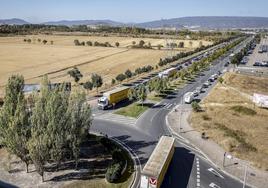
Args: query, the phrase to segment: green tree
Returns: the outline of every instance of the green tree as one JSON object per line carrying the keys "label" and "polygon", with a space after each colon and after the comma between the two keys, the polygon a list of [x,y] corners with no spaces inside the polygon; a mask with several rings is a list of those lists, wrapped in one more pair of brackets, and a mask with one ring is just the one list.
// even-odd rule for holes
{"label": "green tree", "polygon": [[44,46],[47,42],[47,40],[43,40],[43,41]]}
{"label": "green tree", "polygon": [[143,40],[140,40],[139,45],[139,47],[143,48],[145,43]]}
{"label": "green tree", "polygon": [[116,76],[116,80],[120,82],[121,82],[126,79],[126,76],[124,74],[120,74]]}
{"label": "green tree", "polygon": [[116,42],[115,45],[117,47],[119,47],[120,43],[118,42]]}
{"label": "green tree", "polygon": [[89,46],[92,46],[94,44],[90,41],[88,41],[85,43]]}
{"label": "green tree", "polygon": [[143,107],[144,102],[147,98],[147,91],[145,85],[142,84],[138,87],[137,92],[137,98],[142,104]]}
{"label": "green tree", "polygon": [[101,76],[97,74],[92,74],[91,78],[93,86],[93,87],[97,89],[97,94],[98,92],[98,88],[102,86],[103,84],[103,80]]}
{"label": "green tree", "polygon": [[80,44],[79,40],[77,39],[75,39],[74,42],[75,46],[79,46]]}
{"label": "green tree", "polygon": [[193,104],[191,104],[194,111],[196,112],[200,112],[202,109],[200,105],[195,101],[193,102],[191,103]]}
{"label": "green tree", "polygon": [[54,41],[50,41],[50,44],[53,45],[54,43]]}
{"label": "green tree", "polygon": [[68,74],[73,78],[76,83],[78,83],[83,76],[79,69],[76,67],[72,68],[74,69],[68,71]]}
{"label": "green tree", "polygon": [[179,42],[178,47],[180,48],[184,48],[184,42]]}
{"label": "green tree", "polygon": [[68,129],[69,131],[69,137],[68,135],[69,140],[69,144],[73,155],[75,159],[75,167],[77,170],[79,160],[80,148],[81,143],[88,133],[89,130],[92,123],[91,110],[90,105],[86,103],[86,99],[85,95],[86,94],[76,90],[73,93],[70,97],[69,105],[68,110],[68,114],[70,114],[70,121]]}
{"label": "green tree", "polygon": [[111,83],[113,86],[116,82],[116,80],[114,79],[112,79]]}
{"label": "green tree", "polygon": [[26,105],[26,101],[24,97],[23,91],[24,83],[24,78],[21,76],[11,76],[8,81],[6,88],[4,101],[4,105],[0,112],[0,132],[1,142],[7,149],[10,153],[14,154],[20,158],[26,165],[26,170],[28,173],[28,166],[30,162],[29,152],[27,148],[27,143],[30,137],[30,126],[29,119],[30,115],[27,109]]}
{"label": "green tree", "polygon": [[134,88],[130,88],[128,91],[128,99],[131,101],[133,101],[137,99],[137,90]]}
{"label": "green tree", "polygon": [[36,94],[35,99],[35,104],[33,110],[32,108],[31,125],[31,137],[28,143],[28,147],[30,155],[37,172],[38,172],[41,177],[42,175],[42,181],[44,181],[44,174],[45,170],[44,166],[47,161],[49,158],[49,149],[48,145],[50,136],[49,135],[48,128],[49,118],[47,114],[47,105],[49,98],[49,86],[48,88],[49,82],[46,76],[42,82],[40,93],[40,95]]}
{"label": "green tree", "polygon": [[88,91],[93,89],[93,83],[89,81],[85,82],[83,85],[84,89],[86,89]]}
{"label": "green tree", "polygon": [[127,78],[131,78],[133,74],[129,69],[125,71],[125,74]]}

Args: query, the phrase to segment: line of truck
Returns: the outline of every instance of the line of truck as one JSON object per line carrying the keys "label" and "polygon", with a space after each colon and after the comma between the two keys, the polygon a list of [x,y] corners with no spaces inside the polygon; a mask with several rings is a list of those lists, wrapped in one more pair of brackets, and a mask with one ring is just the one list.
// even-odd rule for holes
{"label": "line of truck", "polygon": [[104,91],[103,96],[98,99],[98,108],[103,110],[108,109],[112,107],[114,107],[119,103],[128,99],[128,91],[132,88],[138,87],[138,86],[142,84],[146,85],[148,81],[154,78],[158,77],[164,79],[162,78],[167,78],[172,76],[178,72],[180,70],[187,67],[194,62],[197,61],[202,60],[200,59],[205,58],[212,54],[216,50],[223,47],[224,44],[219,44],[219,45],[210,50],[191,58],[187,60],[182,63],[178,63],[174,65],[171,65],[171,67],[157,73],[152,73],[145,77],[141,80],[136,81],[132,83],[125,84],[110,91],[105,92]]}

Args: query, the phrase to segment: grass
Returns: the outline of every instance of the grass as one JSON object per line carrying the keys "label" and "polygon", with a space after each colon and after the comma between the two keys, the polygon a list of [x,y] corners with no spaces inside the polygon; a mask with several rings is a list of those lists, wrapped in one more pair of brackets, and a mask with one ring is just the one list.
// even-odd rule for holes
{"label": "grass", "polygon": [[151,105],[152,107],[152,104],[143,104],[143,105],[138,103],[134,103],[130,105],[122,108],[115,112],[115,114],[126,116],[130,117],[137,118],[148,109],[149,109]]}
{"label": "grass", "polygon": [[239,106],[234,106],[230,108],[232,110],[241,114],[248,115],[252,115],[250,116],[256,115],[256,111],[255,111],[250,108],[243,106],[237,105]]}
{"label": "grass", "polygon": [[[264,87],[268,82],[268,78],[261,78],[231,73],[227,73],[223,76],[225,83],[224,85],[219,83],[215,86],[204,100],[200,104],[204,110],[204,112],[198,113],[193,112],[190,119],[192,126],[200,132],[206,132],[210,139],[216,142],[227,151],[231,152],[235,156],[242,159],[250,161],[254,166],[263,170],[268,170],[268,160],[267,156],[268,150],[268,142],[266,141],[268,138],[268,110],[256,107],[248,96],[239,92],[242,92],[251,95],[255,92],[259,93],[268,94],[268,87]],[[230,88],[236,88],[234,90]]]}

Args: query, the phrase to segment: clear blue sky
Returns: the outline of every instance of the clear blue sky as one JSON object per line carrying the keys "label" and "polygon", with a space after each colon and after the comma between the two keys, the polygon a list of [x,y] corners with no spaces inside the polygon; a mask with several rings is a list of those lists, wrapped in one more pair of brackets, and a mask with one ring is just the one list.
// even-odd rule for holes
{"label": "clear blue sky", "polygon": [[188,16],[255,16],[268,17],[268,0],[0,0],[0,19],[13,18],[21,18],[34,23],[59,20],[94,19],[109,19],[124,22],[141,22],[154,20],[164,18],[172,18]]}

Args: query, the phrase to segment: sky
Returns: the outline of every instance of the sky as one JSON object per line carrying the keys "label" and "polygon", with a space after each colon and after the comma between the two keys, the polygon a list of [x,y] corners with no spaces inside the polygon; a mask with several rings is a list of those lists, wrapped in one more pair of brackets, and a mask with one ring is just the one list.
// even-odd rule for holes
{"label": "sky", "polygon": [[268,0],[0,0],[0,19],[20,18],[33,23],[39,23],[48,21],[69,20],[98,19],[108,19],[123,22],[143,22],[162,19],[175,18],[189,16],[253,16],[268,17],[268,13],[267,9],[268,5]]}

